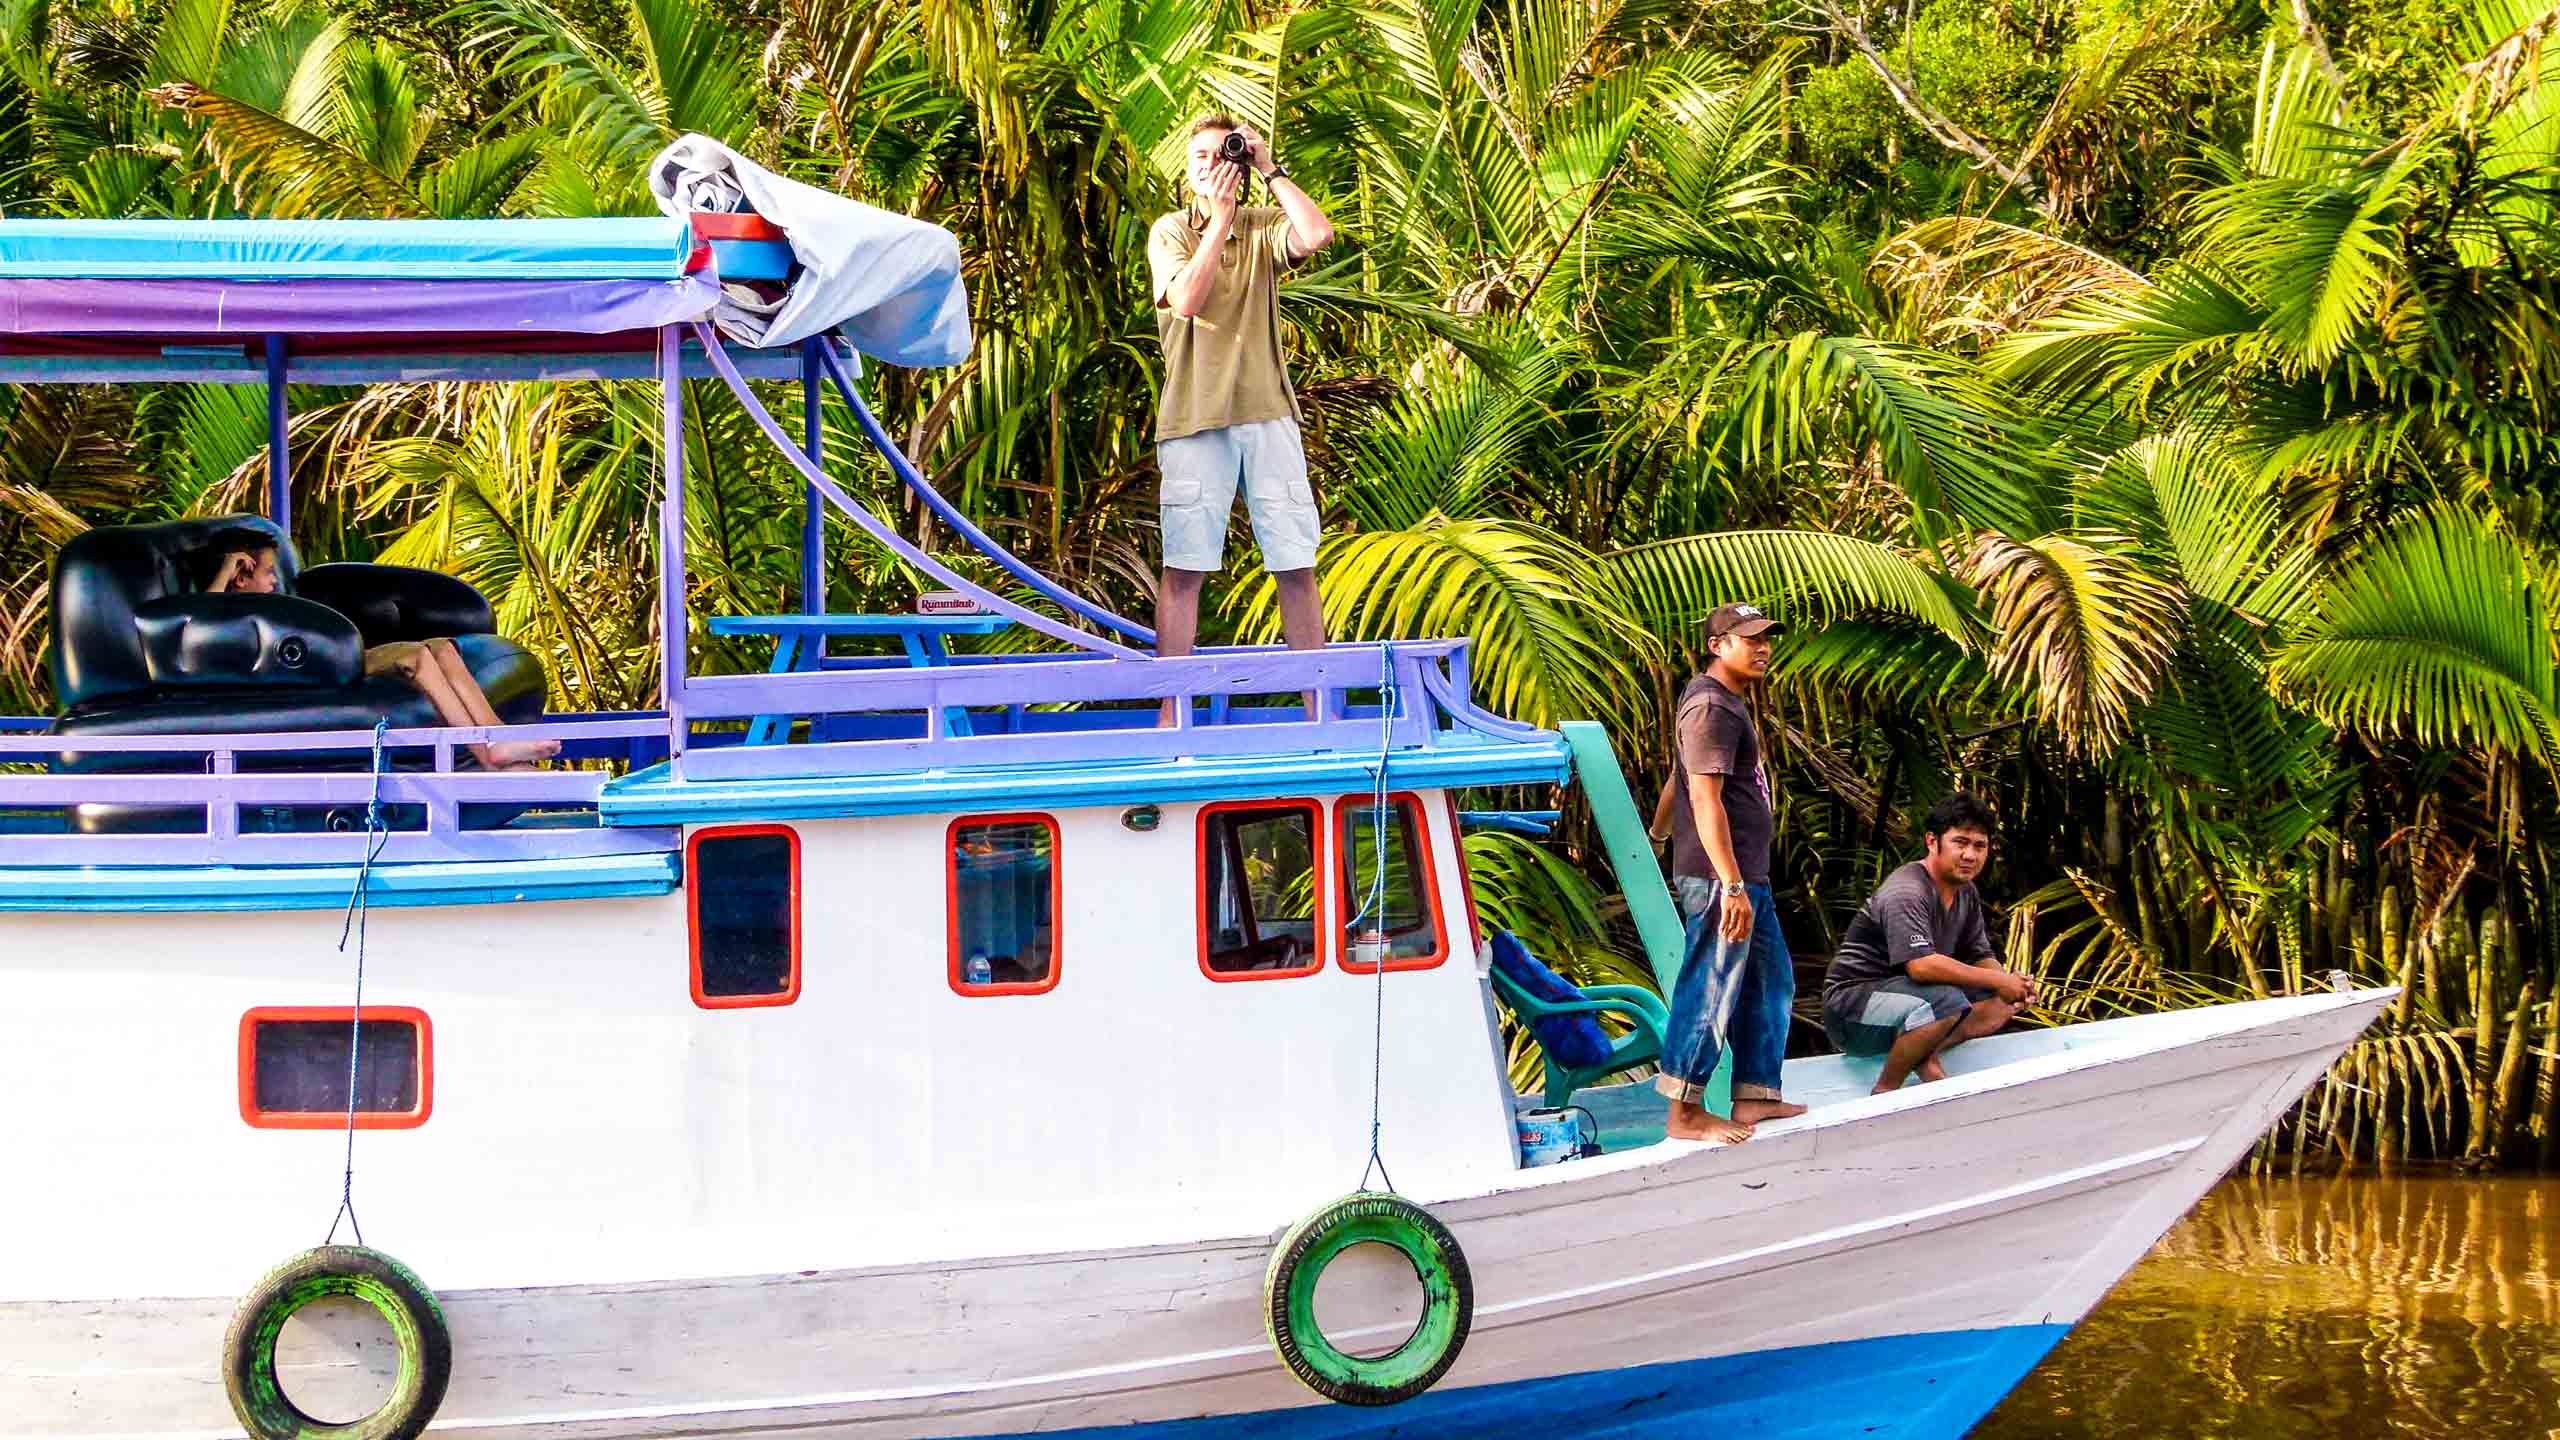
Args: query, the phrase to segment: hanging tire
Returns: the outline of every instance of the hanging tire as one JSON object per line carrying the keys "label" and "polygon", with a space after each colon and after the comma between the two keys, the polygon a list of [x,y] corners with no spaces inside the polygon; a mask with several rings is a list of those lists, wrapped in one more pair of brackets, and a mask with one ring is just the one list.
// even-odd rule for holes
{"label": "hanging tire", "polygon": [[[1431,1388],[1456,1361],[1471,1327],[1473,1303],[1472,1280],[1465,1258],[1453,1235],[1423,1207],[1393,1194],[1363,1191],[1341,1198],[1317,1210],[1281,1236],[1266,1275],[1267,1327],[1278,1355],[1296,1377],[1316,1393],[1344,1405],[1381,1406],[1402,1402]],[[1315,1316],[1315,1291],[1325,1267],[1346,1249],[1365,1242],[1387,1245],[1412,1265],[1424,1291],[1423,1312],[1411,1336],[1390,1354],[1365,1359],[1340,1351],[1323,1335]]]}
{"label": "hanging tire", "polygon": [[[451,1349],[449,1330],[434,1294],[406,1267],[383,1253],[355,1246],[326,1246],[303,1252],[271,1270],[241,1302],[226,1333],[223,1358],[226,1389],[235,1413],[252,1440],[412,1440],[424,1431],[441,1403],[450,1377]],[[400,1365],[390,1396],[372,1413],[354,1421],[333,1424],[305,1414],[283,1391],[277,1375],[274,1350],[290,1316],[315,1301],[330,1296],[352,1297],[371,1305],[391,1327]]]}

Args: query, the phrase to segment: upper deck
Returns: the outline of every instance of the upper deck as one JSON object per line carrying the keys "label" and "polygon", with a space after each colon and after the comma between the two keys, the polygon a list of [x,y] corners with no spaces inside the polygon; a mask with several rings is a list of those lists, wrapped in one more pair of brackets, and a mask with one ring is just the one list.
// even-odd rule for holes
{"label": "upper deck", "polygon": [[[1278,795],[1311,785],[1427,788],[1560,781],[1570,765],[1562,737],[1486,714],[1473,702],[1465,640],[1346,642],[1311,651],[1235,646],[1158,659],[1147,628],[1069,591],[1007,551],[925,482],[862,400],[855,357],[946,364],[969,349],[955,246],[936,228],[859,207],[852,251],[822,255],[750,216],[587,222],[0,222],[0,383],[261,382],[270,391],[267,515],[291,533],[286,385],[415,381],[655,378],[663,417],[665,480],[659,506],[661,709],[554,717],[508,727],[56,733],[43,716],[0,720],[0,909],[177,909],[341,904],[371,841],[358,833],[373,800],[386,820],[371,889],[386,904],[662,892],[675,882],[681,825],[703,821]],[[917,573],[1048,648],[959,654],[909,641],[907,658],[828,655],[825,636],[777,633],[775,668],[763,674],[691,674],[686,637],[743,620],[686,614],[682,376],[715,378],[806,482],[800,601],[809,630],[831,627],[821,566],[828,522],[850,523]],[[821,388],[832,386],[913,499],[1017,582],[1009,594],[972,582],[874,515],[828,475],[817,419]],[[791,343],[730,351],[719,310],[723,269],[797,275],[803,266],[853,268],[862,298]],[[554,769],[484,772],[457,758],[473,742],[557,739]],[[796,377],[804,404],[801,434],[788,434],[747,381]]]}

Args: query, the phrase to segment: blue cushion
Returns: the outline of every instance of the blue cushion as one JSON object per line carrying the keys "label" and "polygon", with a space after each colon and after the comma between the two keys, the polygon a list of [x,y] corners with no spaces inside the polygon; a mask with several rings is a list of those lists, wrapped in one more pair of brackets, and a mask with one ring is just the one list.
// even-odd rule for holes
{"label": "blue cushion", "polygon": [[[1580,1012],[1532,1019],[1531,1028],[1550,1058],[1568,1069],[1585,1069],[1604,1063],[1613,1049],[1610,1040],[1592,1012]],[[1508,931],[1497,931],[1492,938],[1492,962],[1506,979],[1533,998],[1551,1003],[1574,1003],[1589,999],[1580,989],[1533,956],[1519,940]]]}

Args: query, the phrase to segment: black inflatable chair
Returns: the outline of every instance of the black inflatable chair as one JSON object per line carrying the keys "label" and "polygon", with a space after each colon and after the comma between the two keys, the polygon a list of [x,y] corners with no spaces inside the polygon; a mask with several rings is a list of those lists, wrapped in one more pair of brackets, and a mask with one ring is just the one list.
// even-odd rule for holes
{"label": "black inflatable chair", "polygon": [[[386,717],[394,727],[432,727],[441,723],[423,693],[396,678],[365,678],[362,651],[388,642],[451,638],[502,720],[525,724],[542,714],[547,682],[540,661],[495,633],[491,607],[472,585],[434,571],[347,562],[300,569],[293,548],[271,520],[234,516],[93,529],[64,546],[51,580],[55,635],[51,658],[60,711],[51,732],[65,737],[369,729]],[[274,545],[283,588],[276,594],[207,592],[222,551],[253,535]],[[62,754],[56,768],[81,771],[202,768],[200,759],[93,752]],[[367,756],[343,753],[292,758],[295,768],[364,767]],[[85,818],[127,807],[81,807]],[[255,756],[242,755],[242,768],[257,768]]]}

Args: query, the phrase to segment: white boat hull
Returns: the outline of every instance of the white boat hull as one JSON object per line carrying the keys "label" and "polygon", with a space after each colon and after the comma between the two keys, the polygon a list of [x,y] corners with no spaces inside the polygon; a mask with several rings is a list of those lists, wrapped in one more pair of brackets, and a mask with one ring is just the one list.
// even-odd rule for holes
{"label": "white boat hull", "polygon": [[[1880,1098],[1862,1095],[1871,1070],[1834,1058],[1791,1064],[1788,1089],[1817,1109],[1732,1149],[1670,1142],[1527,1172],[1465,1194],[1418,1194],[1462,1241],[1476,1284],[1475,1326],[1458,1365],[1431,1394],[1387,1410],[1351,1410],[1318,1402],[1282,1369],[1263,1333],[1268,1233],[1177,1245],[679,1281],[453,1291],[442,1298],[454,1335],[454,1380],[432,1433],[535,1437],[1000,1435],[1135,1426],[1168,1436],[1471,1435],[1519,1421],[1556,1435],[1655,1434],[1666,1421],[1754,1434],[1954,1436],[1971,1426],[2225,1172],[2375,1015],[2389,991],[2271,1001],[1998,1038],[1953,1053],[1949,1081]],[[236,1435],[215,1364],[235,1297],[0,1302],[0,1436],[78,1437]],[[294,1393],[354,1379],[374,1358],[330,1346],[324,1334],[279,1356]],[[1399,1288],[1382,1268],[1329,1314],[1329,1330],[1392,1334]]]}

